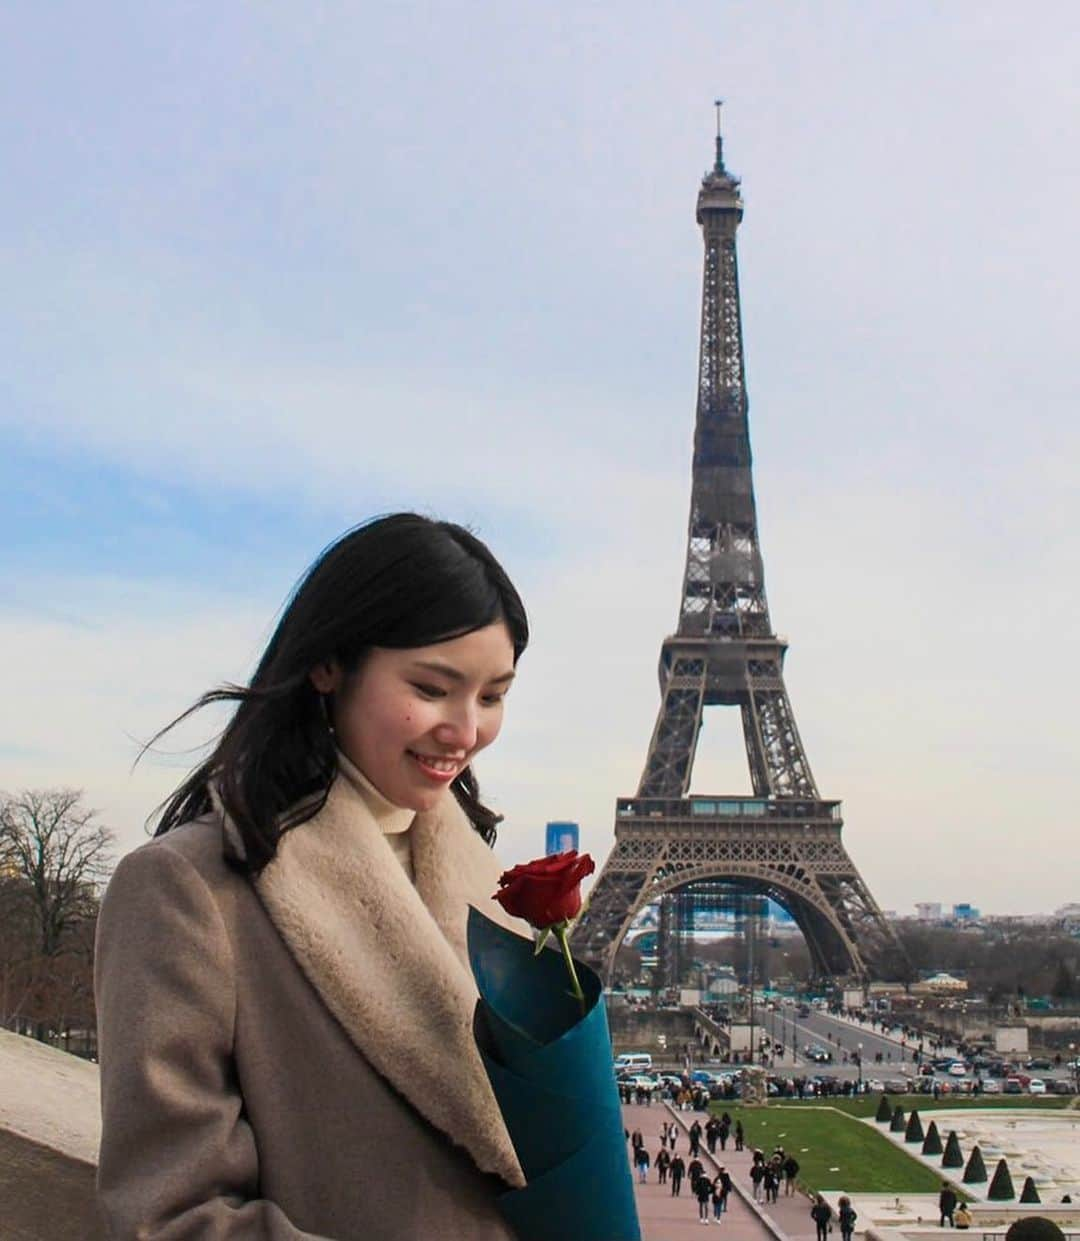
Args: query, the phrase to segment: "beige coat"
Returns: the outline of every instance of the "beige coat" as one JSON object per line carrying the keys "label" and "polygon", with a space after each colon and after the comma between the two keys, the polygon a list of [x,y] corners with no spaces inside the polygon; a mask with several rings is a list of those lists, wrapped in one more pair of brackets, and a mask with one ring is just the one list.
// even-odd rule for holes
{"label": "beige coat", "polygon": [[412,1241],[416,1238],[511,1241],[493,1206],[495,1196],[524,1181],[473,1041],[470,1024],[476,995],[465,952],[465,917],[470,902],[516,930],[491,899],[500,867],[448,792],[436,810],[418,815],[411,830],[415,887],[398,863],[358,788],[339,774],[319,815],[283,837],[277,857],[254,884],[228,867],[222,853],[229,825],[213,815],[167,833],[123,858],[109,886],[100,916],[96,962],[103,1120],[98,1179],[99,1201],[111,1237],[164,1241],[300,1241]]}

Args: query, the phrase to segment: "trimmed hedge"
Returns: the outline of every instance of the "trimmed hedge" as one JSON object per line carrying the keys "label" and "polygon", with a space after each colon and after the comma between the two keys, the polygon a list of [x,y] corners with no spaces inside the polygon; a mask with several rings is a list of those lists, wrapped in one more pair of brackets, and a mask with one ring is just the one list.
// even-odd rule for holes
{"label": "trimmed hedge", "polygon": [[1011,1176],[1005,1158],[1000,1158],[988,1190],[988,1199],[995,1200],[1012,1200],[1016,1196]]}
{"label": "trimmed hedge", "polygon": [[922,1153],[925,1155],[938,1155],[942,1153],[942,1144],[939,1132],[935,1122],[931,1119],[922,1146]]}
{"label": "trimmed hedge", "polygon": [[964,1184],[974,1184],[986,1182],[988,1178],[980,1148],[977,1144],[973,1148],[962,1177]]}
{"label": "trimmed hedge", "polygon": [[949,1168],[958,1168],[964,1166],[964,1160],[956,1131],[949,1131],[942,1160],[942,1167]]}
{"label": "trimmed hedge", "polygon": [[1029,1175],[1025,1179],[1019,1201],[1022,1203],[1041,1203],[1041,1199],[1038,1193],[1033,1177]]}
{"label": "trimmed hedge", "polygon": [[910,1113],[905,1130],[905,1143],[923,1142],[924,1138],[924,1134],[918,1111],[915,1109]]}
{"label": "trimmed hedge", "polygon": [[876,1123],[888,1123],[892,1120],[893,1110],[891,1105],[886,1095],[881,1094],[875,1117]]}

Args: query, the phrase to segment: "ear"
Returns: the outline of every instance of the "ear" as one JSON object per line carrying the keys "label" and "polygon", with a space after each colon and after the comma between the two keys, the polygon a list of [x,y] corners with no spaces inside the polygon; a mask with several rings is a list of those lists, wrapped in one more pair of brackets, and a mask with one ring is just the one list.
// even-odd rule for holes
{"label": "ear", "polygon": [[314,688],[321,694],[335,693],[340,687],[342,679],[342,669],[340,663],[334,659],[316,665],[311,671],[309,675]]}

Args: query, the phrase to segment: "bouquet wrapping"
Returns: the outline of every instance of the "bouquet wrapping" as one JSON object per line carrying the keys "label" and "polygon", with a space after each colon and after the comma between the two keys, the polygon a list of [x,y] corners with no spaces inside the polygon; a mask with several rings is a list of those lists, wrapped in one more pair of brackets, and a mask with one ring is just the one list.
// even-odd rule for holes
{"label": "bouquet wrapping", "polygon": [[480,1054],[528,1183],[523,1189],[509,1191],[498,1200],[500,1213],[521,1241],[641,1241],[619,1100],[612,1071],[612,1053],[600,980],[590,968],[576,962],[584,998],[582,1003],[568,990],[566,965],[559,952],[547,950],[534,954],[532,942],[508,931],[471,907],[468,916],[468,950],[480,996],[474,1016],[474,1032]]}

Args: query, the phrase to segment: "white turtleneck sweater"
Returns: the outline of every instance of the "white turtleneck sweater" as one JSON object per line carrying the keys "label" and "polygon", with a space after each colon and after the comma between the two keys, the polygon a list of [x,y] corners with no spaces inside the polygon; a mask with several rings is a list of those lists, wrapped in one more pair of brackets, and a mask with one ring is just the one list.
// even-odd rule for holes
{"label": "white turtleneck sweater", "polygon": [[410,880],[414,879],[411,842],[411,829],[416,812],[410,809],[399,807],[392,803],[379,791],[356,765],[338,748],[337,755],[339,771],[360,794],[383,834],[389,846]]}

